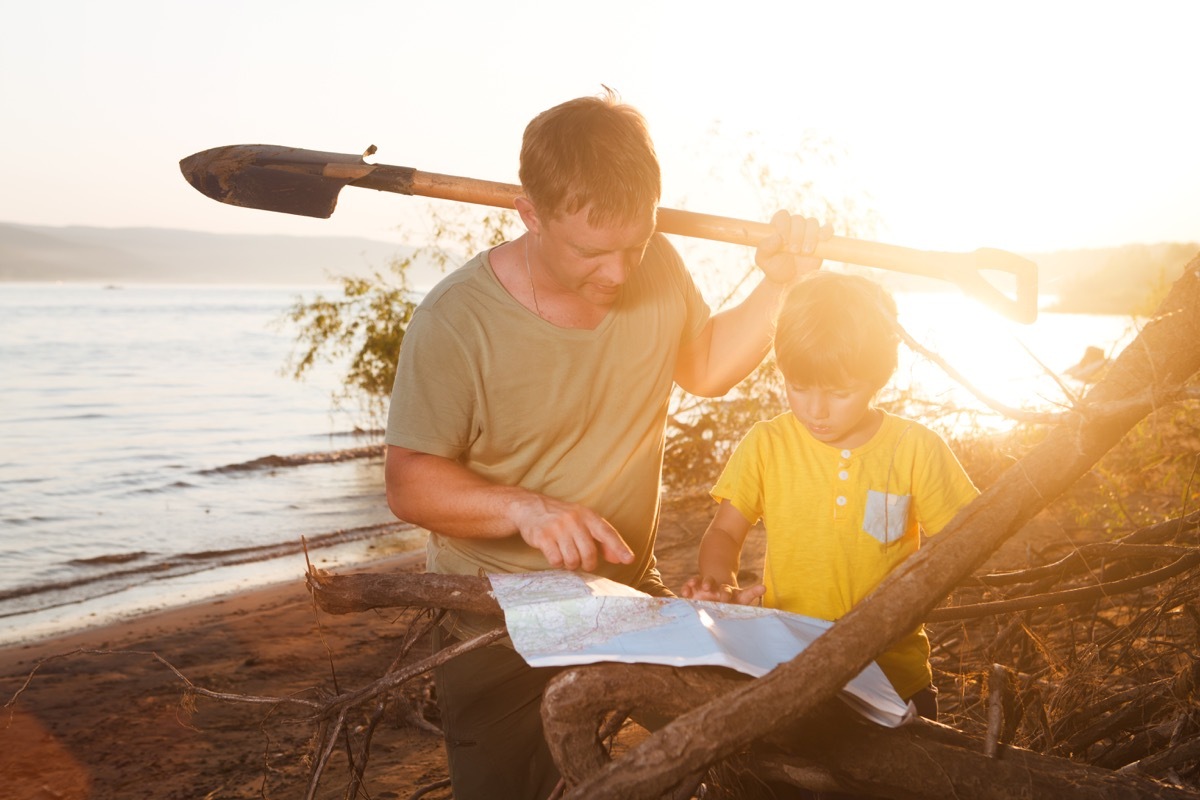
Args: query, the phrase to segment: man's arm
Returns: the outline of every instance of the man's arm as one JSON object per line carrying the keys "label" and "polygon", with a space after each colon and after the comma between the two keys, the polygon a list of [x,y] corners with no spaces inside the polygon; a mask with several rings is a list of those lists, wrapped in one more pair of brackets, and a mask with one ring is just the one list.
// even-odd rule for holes
{"label": "man's arm", "polygon": [[763,278],[745,299],[736,306],[714,315],[698,336],[680,348],[674,374],[675,382],[692,394],[714,397],[723,395],[753,371],[770,351],[776,315],[780,302],[792,285],[804,274],[820,267],[821,260],[811,256],[819,241],[829,238],[833,231],[810,218],[794,217],[781,210],[771,221],[777,232],[762,242],[756,252],[756,262],[763,271]]}
{"label": "man's arm", "polygon": [[447,536],[459,538],[500,538],[519,534],[527,544],[540,550],[551,566],[557,568],[595,570],[600,556],[611,563],[632,563],[634,554],[615,529],[595,512],[579,504],[563,502],[523,488],[498,485],[485,480],[455,460],[388,445],[385,466],[385,481],[389,507],[398,518]]}

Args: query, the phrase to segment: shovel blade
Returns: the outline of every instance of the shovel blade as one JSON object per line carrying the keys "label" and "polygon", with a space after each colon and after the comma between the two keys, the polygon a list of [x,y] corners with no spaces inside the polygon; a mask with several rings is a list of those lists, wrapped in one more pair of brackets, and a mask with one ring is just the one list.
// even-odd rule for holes
{"label": "shovel blade", "polygon": [[180,169],[188,183],[201,193],[220,202],[237,206],[328,219],[335,210],[338,194],[353,178],[329,176],[326,169],[329,164],[365,164],[360,156],[267,145],[229,145],[199,152],[180,160]]}

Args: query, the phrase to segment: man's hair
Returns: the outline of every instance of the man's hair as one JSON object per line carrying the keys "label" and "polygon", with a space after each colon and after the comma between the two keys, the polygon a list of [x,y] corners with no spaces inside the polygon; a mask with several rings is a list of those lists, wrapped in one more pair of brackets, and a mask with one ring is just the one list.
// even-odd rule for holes
{"label": "man's hair", "polygon": [[601,96],[577,98],[542,112],[529,123],[524,134],[520,158],[519,176],[524,191],[539,213],[550,219],[591,206],[588,218],[592,224],[628,222],[656,207],[662,193],[660,168],[645,120],[635,108],[621,102],[615,92],[607,88]]}
{"label": "man's hair", "polygon": [[893,297],[880,285],[864,277],[821,270],[810,273],[800,280],[789,293],[779,314],[774,345],[777,365],[787,381],[802,386],[839,386],[853,380],[865,380],[877,390],[885,385],[896,369],[899,337],[896,326],[896,306]]}

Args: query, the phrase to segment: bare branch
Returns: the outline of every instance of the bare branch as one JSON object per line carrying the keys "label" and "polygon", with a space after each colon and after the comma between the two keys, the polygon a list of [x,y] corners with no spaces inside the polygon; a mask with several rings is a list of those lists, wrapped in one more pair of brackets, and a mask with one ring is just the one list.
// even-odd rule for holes
{"label": "bare branch", "polygon": [[989,408],[1006,417],[1021,422],[1041,424],[1055,424],[1061,421],[1063,415],[1059,413],[1034,412],[1005,405],[987,395],[975,386],[960,372],[939,355],[927,348],[910,335],[902,326],[897,323],[893,326],[908,347],[936,364],[949,376],[961,385]]}
{"label": "bare branch", "polygon": [[1077,602],[1084,602],[1144,588],[1174,577],[1200,565],[1200,550],[1190,549],[1187,554],[1165,567],[1133,577],[1101,583],[1096,585],[1025,597],[960,606],[935,608],[924,616],[926,622],[942,622]]}
{"label": "bare branch", "polygon": [[188,678],[176,667],[156,652],[135,650],[114,650],[78,648],[71,651],[42,658],[35,665],[19,688],[5,705],[6,708],[14,707],[21,694],[26,690],[41,667],[47,663],[77,655],[97,655],[101,656],[116,655],[148,657],[156,660],[177,676],[192,693],[218,700],[242,703],[274,705],[299,705],[314,710],[320,710],[322,706],[321,702],[295,697],[283,697],[259,696],[213,691],[197,685]]}

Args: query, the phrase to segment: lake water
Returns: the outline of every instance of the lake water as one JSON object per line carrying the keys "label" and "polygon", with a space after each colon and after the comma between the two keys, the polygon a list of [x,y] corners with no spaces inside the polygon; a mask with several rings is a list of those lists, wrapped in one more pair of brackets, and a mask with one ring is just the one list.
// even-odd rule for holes
{"label": "lake water", "polygon": [[[304,574],[301,536],[323,568],[421,545],[421,537],[396,525],[383,496],[381,457],[359,458],[333,463],[306,463],[291,456],[334,453],[379,441],[356,433],[354,417],[330,410],[335,377],[329,369],[300,384],[280,374],[292,343],[292,332],[272,325],[302,290],[285,288],[40,285],[0,284],[0,643],[10,643]],[[252,463],[269,455],[282,457],[261,465]]]}
{"label": "lake water", "polygon": [[[377,443],[379,437],[355,433],[358,418],[330,407],[337,375],[327,368],[300,384],[280,374],[295,332],[273,324],[300,293],[311,296],[313,288],[0,284],[0,644],[11,644],[280,580],[300,579],[305,569],[302,536],[315,563],[328,569],[423,546],[423,535],[394,521],[384,499],[380,456],[324,462],[312,460]],[[1009,404],[1053,404],[1059,391],[1028,352],[1056,371],[1075,363],[1089,344],[1108,349],[1133,333],[1127,319],[1044,314],[1035,326],[1016,326],[953,294],[899,297],[904,325],[996,399]],[[969,405],[972,401],[928,363],[905,354],[900,378],[920,384],[928,394]]]}

